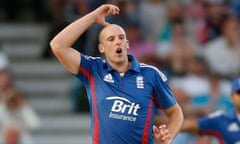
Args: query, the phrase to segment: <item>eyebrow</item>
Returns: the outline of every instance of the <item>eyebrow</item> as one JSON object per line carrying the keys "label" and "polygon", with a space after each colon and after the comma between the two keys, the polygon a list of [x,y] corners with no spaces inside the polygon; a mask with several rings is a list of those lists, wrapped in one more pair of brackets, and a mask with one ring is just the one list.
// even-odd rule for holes
{"label": "eyebrow", "polygon": [[[111,36],[107,36],[106,39],[113,37],[115,37],[115,35],[109,35]],[[127,37],[123,34],[118,34],[117,36],[123,37],[121,36],[125,37]]]}

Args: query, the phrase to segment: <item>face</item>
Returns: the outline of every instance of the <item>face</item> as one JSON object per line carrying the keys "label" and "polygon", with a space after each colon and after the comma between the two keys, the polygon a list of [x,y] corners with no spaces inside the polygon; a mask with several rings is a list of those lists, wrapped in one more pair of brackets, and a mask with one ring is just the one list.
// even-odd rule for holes
{"label": "face", "polygon": [[238,26],[240,26],[239,23],[238,18],[234,16],[230,16],[232,17],[227,18],[224,23],[222,29],[223,27],[223,31],[226,36],[230,38],[234,36],[237,37],[238,37],[240,27]]}
{"label": "face", "polygon": [[17,128],[13,127],[10,126],[6,131],[5,134],[5,140],[6,144],[18,144],[19,143],[20,135],[19,130]]}
{"label": "face", "polygon": [[235,107],[239,114],[240,114],[240,90],[238,90],[238,91],[232,94],[231,99],[233,103],[235,106]]}
{"label": "face", "polygon": [[99,51],[102,53],[104,53],[109,64],[120,65],[126,62],[127,62],[127,50],[129,47],[128,41],[126,38],[126,34],[124,30],[119,26],[112,24],[107,26],[100,32],[99,40],[100,42],[99,47]]}
{"label": "face", "polygon": [[0,90],[3,90],[7,88],[7,86],[8,88],[10,84],[11,86],[11,74],[7,71],[1,71],[0,74]]}

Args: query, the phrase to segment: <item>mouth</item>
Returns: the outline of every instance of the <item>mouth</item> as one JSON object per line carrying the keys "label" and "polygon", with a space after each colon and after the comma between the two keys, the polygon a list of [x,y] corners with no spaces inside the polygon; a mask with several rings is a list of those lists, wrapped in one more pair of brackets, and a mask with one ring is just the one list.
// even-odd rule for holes
{"label": "mouth", "polygon": [[121,54],[122,53],[122,49],[120,48],[119,47],[116,51],[117,54]]}

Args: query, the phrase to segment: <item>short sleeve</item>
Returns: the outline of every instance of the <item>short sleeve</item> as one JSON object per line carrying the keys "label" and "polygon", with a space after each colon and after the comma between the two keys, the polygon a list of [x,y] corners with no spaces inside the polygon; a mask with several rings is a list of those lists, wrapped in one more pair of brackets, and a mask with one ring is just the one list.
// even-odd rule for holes
{"label": "short sleeve", "polygon": [[98,58],[82,54],[81,55],[81,61],[79,66],[77,75],[76,75],[82,82],[83,80],[83,82],[87,80],[86,78],[88,78],[88,76],[93,75],[93,73],[94,69],[92,68],[96,67],[97,64],[96,59]]}
{"label": "short sleeve", "polygon": [[222,114],[223,116],[223,111],[217,111],[215,112],[214,112],[205,117],[198,119],[198,123],[200,130],[201,133],[205,133],[207,131],[212,130],[216,130],[217,128],[216,121],[220,121],[218,120],[221,119]]}
{"label": "short sleeve", "polygon": [[160,71],[156,69],[154,75],[154,89],[155,101],[158,106],[162,109],[165,109],[170,107],[176,104],[176,100],[174,96],[173,95],[172,91],[169,86],[168,81],[165,75]]}

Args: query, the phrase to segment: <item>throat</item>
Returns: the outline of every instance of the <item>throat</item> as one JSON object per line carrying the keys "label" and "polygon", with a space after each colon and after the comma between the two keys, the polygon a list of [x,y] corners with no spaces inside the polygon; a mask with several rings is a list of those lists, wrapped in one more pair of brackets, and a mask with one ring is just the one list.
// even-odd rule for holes
{"label": "throat", "polygon": [[132,62],[128,61],[127,62],[123,64],[118,64],[120,65],[116,64],[118,65],[112,65],[113,68],[121,74],[119,75],[124,75],[127,70],[128,70],[131,65],[131,63]]}
{"label": "throat", "polygon": [[119,75],[120,73],[120,77],[124,77],[125,73],[122,72],[122,74],[120,71]]}

